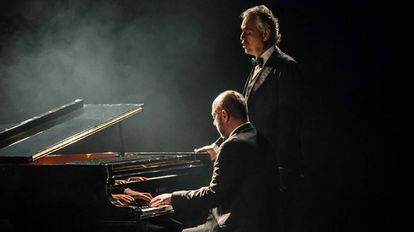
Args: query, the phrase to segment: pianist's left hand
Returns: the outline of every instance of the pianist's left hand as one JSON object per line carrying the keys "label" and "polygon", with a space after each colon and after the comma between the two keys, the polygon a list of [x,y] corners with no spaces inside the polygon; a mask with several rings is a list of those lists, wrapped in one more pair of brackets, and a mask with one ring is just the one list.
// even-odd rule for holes
{"label": "pianist's left hand", "polygon": [[126,188],[123,193],[133,197],[135,199],[143,200],[147,202],[150,202],[152,198],[151,194],[150,193],[142,192],[135,191],[129,188]]}
{"label": "pianist's left hand", "polygon": [[134,201],[134,198],[131,196],[124,194],[112,194],[112,196],[116,201],[118,205],[126,206],[128,205],[132,205]]}
{"label": "pianist's left hand", "polygon": [[171,198],[172,194],[170,193],[166,193],[157,196],[151,200],[149,206],[152,207],[156,207],[162,205],[171,205]]}

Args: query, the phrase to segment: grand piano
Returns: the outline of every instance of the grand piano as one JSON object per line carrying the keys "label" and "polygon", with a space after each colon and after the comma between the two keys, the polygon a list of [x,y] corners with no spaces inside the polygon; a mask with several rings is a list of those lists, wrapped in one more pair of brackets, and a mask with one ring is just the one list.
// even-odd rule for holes
{"label": "grand piano", "polygon": [[[58,152],[78,144],[87,137],[94,136],[130,117],[143,111],[143,104],[84,104],[83,100],[79,99],[0,131],[0,182],[1,186],[0,221],[10,223],[10,231],[23,231],[39,229],[43,231],[150,231],[166,228],[171,221],[178,221],[172,207],[166,206],[151,208],[139,201],[132,205],[122,206],[112,197],[115,189],[130,188],[137,191],[150,193],[152,196],[176,190],[197,188],[207,184],[211,173],[211,164],[207,155],[190,152],[130,152],[120,151],[96,153],[62,154]],[[190,216],[179,218],[183,223],[194,224],[202,222],[205,212],[194,213]],[[116,185],[116,180],[125,180],[131,177],[144,177],[138,180]]]}

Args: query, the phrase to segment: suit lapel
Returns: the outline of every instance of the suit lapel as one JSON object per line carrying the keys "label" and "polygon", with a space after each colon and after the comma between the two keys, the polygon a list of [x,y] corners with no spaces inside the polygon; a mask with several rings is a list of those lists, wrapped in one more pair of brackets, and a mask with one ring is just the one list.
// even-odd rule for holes
{"label": "suit lapel", "polygon": [[252,88],[251,93],[255,93],[263,83],[269,75],[270,73],[274,68],[275,67],[266,66],[262,68],[262,69],[259,73],[257,79],[256,77],[255,83],[254,83]]}
{"label": "suit lapel", "polygon": [[250,73],[245,83],[242,94],[245,97],[247,97],[250,92],[249,90],[248,92],[248,87],[251,80],[254,72],[254,68],[252,68]]}
{"label": "suit lapel", "polygon": [[274,51],[272,55],[269,58],[265,65],[262,69],[258,74],[254,81],[253,86],[250,90],[248,94],[248,96],[252,96],[255,94],[265,81],[271,74],[271,72],[273,72],[277,70],[277,62],[280,58],[281,54],[281,50],[276,46]]}

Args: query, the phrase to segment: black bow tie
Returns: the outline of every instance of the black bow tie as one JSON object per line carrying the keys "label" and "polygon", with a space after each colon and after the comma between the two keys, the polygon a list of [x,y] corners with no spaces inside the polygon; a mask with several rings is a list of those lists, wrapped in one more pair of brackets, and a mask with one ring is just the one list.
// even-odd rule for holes
{"label": "black bow tie", "polygon": [[253,58],[251,59],[253,67],[254,66],[260,65],[258,66],[261,68],[262,68],[264,63],[264,61],[262,57],[258,57],[260,58]]}

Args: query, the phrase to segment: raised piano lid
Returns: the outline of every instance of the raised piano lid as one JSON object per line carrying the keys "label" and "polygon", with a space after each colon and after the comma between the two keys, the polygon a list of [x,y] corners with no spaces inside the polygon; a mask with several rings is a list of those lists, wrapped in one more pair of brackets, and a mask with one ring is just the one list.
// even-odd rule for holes
{"label": "raised piano lid", "polygon": [[0,131],[0,163],[25,163],[32,162],[76,142],[101,130],[117,123],[143,110],[143,104],[84,104],[83,100],[79,99],[19,123],[12,127]]}

